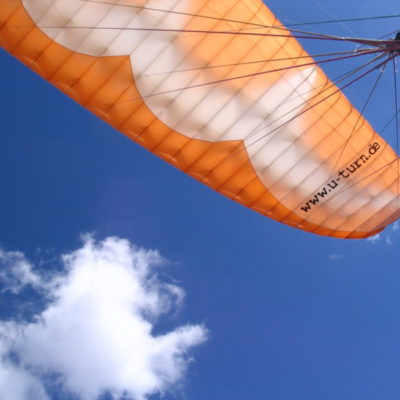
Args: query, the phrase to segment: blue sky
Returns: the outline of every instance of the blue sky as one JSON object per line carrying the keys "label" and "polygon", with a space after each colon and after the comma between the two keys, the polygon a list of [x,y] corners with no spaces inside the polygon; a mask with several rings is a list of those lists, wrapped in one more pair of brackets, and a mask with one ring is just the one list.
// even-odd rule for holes
{"label": "blue sky", "polygon": [[[344,241],[316,236],[276,223],[225,198],[183,174],[113,130],[1,51],[0,100],[1,133],[0,138],[0,244],[4,252],[18,251],[24,254],[38,276],[64,268],[59,255],[70,254],[83,246],[81,234],[90,233],[99,241],[111,236],[126,239],[138,247],[157,250],[166,261],[154,270],[160,281],[185,291],[186,297],[178,305],[154,319],[153,334],[160,335],[187,324],[204,329],[204,340],[187,350],[192,362],[188,363],[186,374],[165,395],[166,399],[214,400],[265,399],[277,400],[398,399],[400,394],[398,379],[400,371],[400,279],[398,248],[400,241],[400,230],[394,224],[377,238],[361,241]],[[297,22],[342,18],[394,14],[398,13],[398,3],[394,1],[320,1],[269,0],[268,4],[285,23]],[[30,288],[13,292],[3,290],[0,299],[0,317],[3,321],[19,321],[39,315],[47,307],[42,295],[44,286],[32,284]],[[362,37],[378,37],[400,28],[398,18],[384,21],[326,25],[312,29],[335,34],[350,35],[349,28]],[[378,129],[393,113],[393,97],[391,84],[387,83],[379,94],[379,101],[365,113]],[[349,95],[356,104],[361,104],[370,86],[366,83],[350,91]],[[58,388],[50,387],[47,392],[52,400],[72,398]],[[387,131],[393,135],[393,127]]]}

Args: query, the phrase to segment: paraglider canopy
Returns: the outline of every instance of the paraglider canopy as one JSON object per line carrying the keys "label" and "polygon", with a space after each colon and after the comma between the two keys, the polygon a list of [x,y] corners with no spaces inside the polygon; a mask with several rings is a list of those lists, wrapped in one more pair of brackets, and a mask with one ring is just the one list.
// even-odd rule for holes
{"label": "paraglider canopy", "polygon": [[[399,164],[397,154],[379,135],[344,95],[343,90],[373,72],[381,71],[397,56],[398,40],[376,40],[340,37],[286,29],[260,0],[245,0],[233,3],[219,0],[176,0],[130,2],[63,0],[48,2],[40,0],[4,0],[0,12],[0,42],[3,47],[58,88],[130,138],[198,180],[228,197],[258,212],[288,225],[314,233],[342,238],[363,238],[377,233],[399,217]],[[360,47],[348,52],[309,55],[296,40],[303,39],[356,43]],[[329,62],[368,57],[360,67],[332,81],[320,69]]]}

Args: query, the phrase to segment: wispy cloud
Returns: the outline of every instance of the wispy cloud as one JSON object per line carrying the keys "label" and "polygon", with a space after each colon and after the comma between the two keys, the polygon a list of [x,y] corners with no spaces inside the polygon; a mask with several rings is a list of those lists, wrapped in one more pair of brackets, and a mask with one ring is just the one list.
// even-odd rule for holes
{"label": "wispy cloud", "polygon": [[155,325],[160,316],[179,306],[184,298],[184,291],[178,286],[161,282],[153,268],[163,260],[156,251],[148,251],[134,247],[128,241],[116,238],[108,238],[98,243],[88,236],[82,248],[62,257],[66,272],[47,280],[33,271],[32,266],[21,253],[11,253],[3,252],[0,260],[13,279],[4,279],[11,292],[18,293],[26,284],[38,288],[50,299],[44,310],[29,323],[0,321],[0,398],[9,398],[15,400],[48,400],[49,382],[56,382],[64,391],[72,393],[82,400],[94,400],[107,391],[115,399],[129,399],[142,400],[153,394],[162,394],[181,384],[190,360],[187,354],[191,348],[205,341],[207,333],[202,325],[186,325],[162,334],[153,334]]}
{"label": "wispy cloud", "polygon": [[379,234],[372,236],[366,239],[369,242],[373,244],[375,244],[381,240],[382,239],[382,235],[380,232]]}
{"label": "wispy cloud", "polygon": [[392,246],[397,240],[399,235],[400,229],[399,231],[400,226],[398,221],[397,221],[387,228],[382,232],[378,234],[367,239],[367,241],[373,244],[377,244],[378,242],[382,242],[388,246]]}
{"label": "wispy cloud", "polygon": [[332,260],[337,261],[335,260],[339,260],[343,258],[343,255],[338,253],[333,253],[329,255],[329,259]]}
{"label": "wispy cloud", "polygon": [[32,265],[21,252],[7,252],[1,249],[0,250],[0,264],[2,267],[0,271],[0,281],[2,286],[1,291],[3,292],[8,291],[15,294],[19,293],[25,286],[30,285],[37,288],[41,286],[41,278],[33,272]]}

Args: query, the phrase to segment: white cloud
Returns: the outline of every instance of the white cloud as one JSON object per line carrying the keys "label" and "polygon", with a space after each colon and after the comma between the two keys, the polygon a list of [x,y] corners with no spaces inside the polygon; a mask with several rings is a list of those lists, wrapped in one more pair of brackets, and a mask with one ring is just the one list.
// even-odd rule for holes
{"label": "white cloud", "polygon": [[47,400],[49,399],[43,386],[39,380],[23,369],[16,367],[11,364],[4,362],[2,362],[0,370],[0,398],[3,399],[15,400],[24,399]]}
{"label": "white cloud", "polygon": [[23,399],[50,400],[41,382],[27,370],[21,368],[8,360],[7,353],[12,346],[15,339],[15,333],[18,332],[18,326],[13,323],[3,323],[0,328],[0,399],[18,400]]}
{"label": "white cloud", "polygon": [[392,225],[382,232],[378,234],[368,238],[367,241],[373,244],[375,244],[383,239],[384,243],[388,246],[392,246],[397,240],[398,239],[399,231],[400,226],[398,221],[397,221],[392,224]]}
{"label": "white cloud", "polygon": [[366,240],[371,243],[374,244],[375,244],[379,241],[381,240],[382,236],[382,234],[380,233],[378,234],[377,234],[373,236],[367,238]]}
{"label": "white cloud", "polygon": [[[46,282],[32,272],[32,268],[24,270],[33,274],[19,274],[25,278],[19,281],[45,288],[50,301],[43,312],[37,315],[33,322],[22,324],[1,322],[2,331],[8,333],[0,336],[0,345],[3,349],[3,362],[0,366],[0,394],[12,383],[18,387],[22,381],[29,390],[35,389],[38,395],[31,397],[26,390],[16,394],[12,400],[47,399],[37,378],[44,379],[50,373],[59,374],[64,390],[71,392],[83,400],[94,400],[107,391],[113,394],[115,399],[144,399],[153,394],[163,394],[181,383],[190,360],[187,354],[191,348],[206,340],[206,329],[199,325],[187,325],[163,334],[153,334],[155,324],[160,316],[179,306],[184,298],[184,291],[176,285],[162,283],[154,272],[154,266],[163,261],[158,253],[133,247],[128,241],[116,238],[108,238],[99,243],[87,237],[82,248],[62,257],[67,272]],[[18,355],[19,365],[4,356],[11,351]]]}
{"label": "white cloud", "polygon": [[1,268],[0,273],[0,280],[3,285],[3,291],[8,291],[16,294],[20,292],[25,286],[30,285],[37,288],[41,286],[42,282],[40,277],[32,271],[32,265],[21,252],[7,252],[1,249],[0,250],[0,264]]}

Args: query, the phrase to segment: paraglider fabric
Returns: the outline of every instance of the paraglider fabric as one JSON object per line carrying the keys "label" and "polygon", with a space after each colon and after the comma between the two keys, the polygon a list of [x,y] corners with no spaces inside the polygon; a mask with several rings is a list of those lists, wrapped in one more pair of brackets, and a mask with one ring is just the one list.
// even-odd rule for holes
{"label": "paraglider fabric", "polygon": [[396,154],[330,80],[261,0],[226,1],[222,0],[92,0],[3,0],[0,10],[0,45],[60,90],[134,141],[196,179],[228,197],[258,212],[288,225],[314,233],[342,238],[362,238],[375,234],[398,218],[399,166]]}

